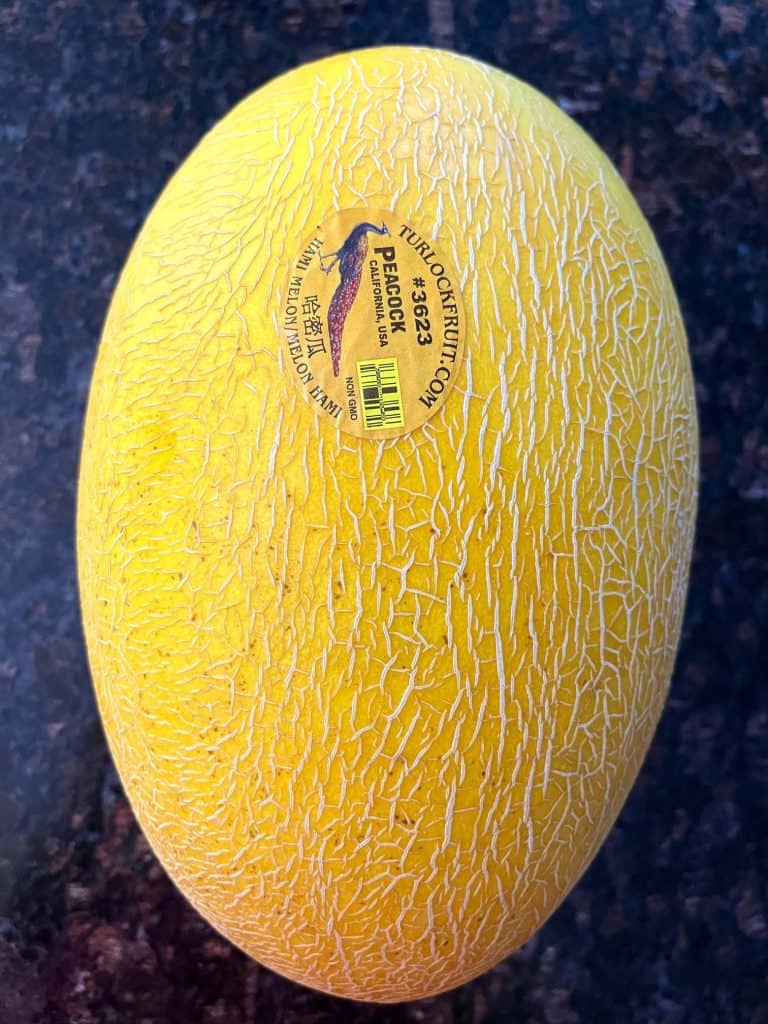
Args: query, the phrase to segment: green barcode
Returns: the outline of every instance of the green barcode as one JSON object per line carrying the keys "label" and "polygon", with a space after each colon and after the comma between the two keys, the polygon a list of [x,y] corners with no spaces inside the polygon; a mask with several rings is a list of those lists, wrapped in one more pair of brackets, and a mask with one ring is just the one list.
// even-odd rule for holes
{"label": "green barcode", "polygon": [[362,401],[364,427],[369,430],[404,427],[404,415],[399,377],[396,359],[380,359],[357,362],[357,371]]}

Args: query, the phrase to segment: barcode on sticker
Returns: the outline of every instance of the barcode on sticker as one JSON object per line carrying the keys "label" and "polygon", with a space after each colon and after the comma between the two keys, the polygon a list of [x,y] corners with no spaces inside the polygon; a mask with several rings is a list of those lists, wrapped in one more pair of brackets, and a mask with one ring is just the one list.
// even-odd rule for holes
{"label": "barcode on sticker", "polygon": [[357,371],[362,401],[364,427],[369,430],[404,427],[404,415],[398,368],[396,359],[363,360],[357,363]]}

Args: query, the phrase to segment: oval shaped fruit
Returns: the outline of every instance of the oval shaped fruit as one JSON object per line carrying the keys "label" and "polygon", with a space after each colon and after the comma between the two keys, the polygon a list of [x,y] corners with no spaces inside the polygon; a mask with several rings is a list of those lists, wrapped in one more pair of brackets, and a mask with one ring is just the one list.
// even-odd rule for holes
{"label": "oval shaped fruit", "polygon": [[[128,796],[156,853],[182,891],[214,926],[261,962],[303,983],[350,997],[390,1002],[435,993],[475,976],[527,940],[578,879],[609,830],[637,773],[664,702],[680,631],[694,523],[697,458],[695,404],[685,335],[672,286],[649,228],[609,161],[573,122],[533,89],[462,56],[396,47],[342,55],[290,72],[247,98],[208,134],[171,180],[140,233],[113,297],[93,378],[82,455],[78,518],[79,574],[90,662],[106,734]],[[422,381],[440,365],[452,380],[434,409]],[[453,324],[464,352],[452,362],[447,331]],[[339,387],[355,402],[329,405]]]}

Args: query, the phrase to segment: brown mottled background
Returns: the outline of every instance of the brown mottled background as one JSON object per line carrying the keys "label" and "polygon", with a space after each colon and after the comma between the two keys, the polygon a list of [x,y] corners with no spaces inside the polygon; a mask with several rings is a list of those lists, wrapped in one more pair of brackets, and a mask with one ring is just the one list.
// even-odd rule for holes
{"label": "brown mottled background", "polygon": [[[82,0],[0,0],[0,915],[0,1024],[249,1024],[253,1022],[508,1022],[514,1024],[749,1024],[768,1021],[768,644],[768,259],[767,251],[768,7],[765,0],[507,0],[210,2]],[[282,70],[333,51],[384,42],[440,44],[497,64],[537,85],[580,121],[616,161],[658,234],[681,298],[693,353],[702,427],[701,509],[688,614],[669,706],[635,791],[602,852],[576,891],[527,947],[474,984],[432,1001],[382,1009],[338,1001],[304,990],[253,964],[212,932],[173,889],[136,827],[108,758],[92,697],[78,616],[73,547],[73,512],[81,422],[92,362],[111,289],[137,229],[164,182],[205,130],[242,96]]]}

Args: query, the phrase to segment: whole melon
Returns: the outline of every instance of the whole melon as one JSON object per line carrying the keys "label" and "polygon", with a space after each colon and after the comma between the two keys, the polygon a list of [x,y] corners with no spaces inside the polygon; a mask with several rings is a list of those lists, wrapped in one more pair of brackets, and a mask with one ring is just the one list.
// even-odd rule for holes
{"label": "whole melon", "polygon": [[458,985],[495,964],[530,937],[577,882],[615,820],[639,769],[665,701],[684,609],[696,504],[697,422],[686,338],[674,292],[653,235],[611,163],[577,125],[531,87],[473,60],[429,49],[381,48],[335,56],[282,75],[243,101],[205,137],[169,182],[140,232],[116,289],[99,349],[87,410],[78,498],[78,573],[90,663],[103,724],[125,791],[154,850],[178,887],[213,926],[260,962],[298,981],[343,996],[386,1002],[425,996]]}

